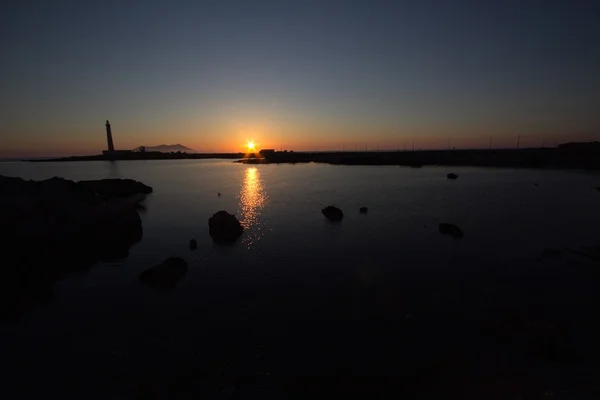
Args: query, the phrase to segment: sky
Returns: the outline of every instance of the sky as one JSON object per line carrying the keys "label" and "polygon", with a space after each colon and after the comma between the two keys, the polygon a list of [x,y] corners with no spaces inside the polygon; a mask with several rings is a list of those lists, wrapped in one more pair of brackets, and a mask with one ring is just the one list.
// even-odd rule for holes
{"label": "sky", "polygon": [[357,1],[300,0],[296,1],[226,0],[211,1],[143,0],[62,1],[10,0],[0,4],[0,118],[0,157],[98,154],[107,147],[104,123],[110,119],[116,149],[179,143],[202,152],[242,152],[247,140],[254,140],[259,148],[302,150],[398,149],[415,142],[415,148],[479,148],[515,146],[519,136],[521,146],[538,146],[578,140],[600,140],[600,2],[594,0],[546,1],[521,0]]}

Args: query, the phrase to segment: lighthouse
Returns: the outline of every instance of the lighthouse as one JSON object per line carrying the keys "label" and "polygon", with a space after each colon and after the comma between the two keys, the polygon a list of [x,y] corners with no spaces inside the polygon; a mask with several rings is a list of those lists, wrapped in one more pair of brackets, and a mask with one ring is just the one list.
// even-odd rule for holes
{"label": "lighthouse", "polygon": [[114,152],[114,148],[111,130],[111,126],[108,120],[106,122],[106,132],[107,138],[108,152],[112,153]]}

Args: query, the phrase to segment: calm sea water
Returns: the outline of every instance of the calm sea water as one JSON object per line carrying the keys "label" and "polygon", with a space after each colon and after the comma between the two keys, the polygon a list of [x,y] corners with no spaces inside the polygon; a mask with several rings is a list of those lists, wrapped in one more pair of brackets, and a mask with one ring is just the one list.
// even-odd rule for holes
{"label": "calm sea water", "polygon": [[[569,340],[577,344],[576,354],[599,355],[592,312],[598,304],[596,292],[600,279],[593,271],[539,261],[544,249],[600,244],[600,176],[578,172],[473,168],[303,165],[244,165],[218,160],[175,160],[71,163],[0,163],[0,174],[38,180],[58,176],[69,179],[134,178],[155,188],[144,204],[142,241],[133,246],[126,260],[103,264],[55,283],[51,298],[2,328],[2,356],[22,394],[43,392],[91,398],[128,398],[150,393],[173,398],[175,392],[228,397],[246,393],[275,397],[304,385],[290,386],[287,377],[317,375],[381,375],[416,378],[408,387],[419,393],[437,385],[466,381],[486,392],[502,377],[510,380],[510,390],[562,390],[600,377],[593,363],[585,360],[568,365],[532,355],[515,339],[529,322],[516,323],[518,334],[504,332],[512,326],[503,319],[534,321],[534,326],[568,326]],[[171,256],[180,256],[188,260],[188,276],[170,293],[158,292],[139,283],[139,273]],[[248,230],[235,246],[215,246],[208,233],[208,218],[219,209],[235,213]],[[339,225],[326,221],[320,209],[331,204],[341,207],[346,216]],[[439,222],[457,223],[466,235],[461,241],[438,233]],[[448,171],[460,175],[456,182],[445,179]],[[200,246],[193,252],[187,247],[192,237]],[[359,215],[361,205],[370,208],[367,215]]]}

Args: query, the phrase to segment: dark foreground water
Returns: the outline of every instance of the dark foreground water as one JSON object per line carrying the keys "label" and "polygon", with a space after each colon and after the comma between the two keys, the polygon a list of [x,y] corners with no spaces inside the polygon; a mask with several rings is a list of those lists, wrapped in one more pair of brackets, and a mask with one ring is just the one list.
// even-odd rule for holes
{"label": "dark foreground water", "polygon": [[[154,193],[146,199],[143,238],[123,261],[101,264],[56,282],[44,301],[0,327],[3,392],[10,398],[41,396],[84,398],[302,398],[326,392],[339,395],[386,393],[418,398],[442,398],[454,394],[460,398],[597,398],[600,394],[599,336],[600,264],[593,257],[577,255],[583,246],[600,245],[600,176],[576,172],[433,167],[423,168],[308,165],[242,165],[224,161],[175,160],[71,163],[0,163],[0,174],[35,179],[59,176],[69,179],[134,178],[154,187]],[[138,282],[139,273],[171,256],[186,258],[189,272],[172,292],[159,292]],[[214,245],[208,233],[208,218],[220,209],[235,213],[248,230],[234,246]],[[320,209],[332,203],[343,209],[346,218],[338,225],[326,221]],[[438,222],[457,223],[466,234],[461,241],[439,234]],[[191,238],[198,239],[198,250],[191,252],[187,246]],[[456,182],[445,179],[448,171],[460,175]],[[359,215],[360,206],[370,207],[367,215]],[[563,248],[561,256],[545,251]]]}

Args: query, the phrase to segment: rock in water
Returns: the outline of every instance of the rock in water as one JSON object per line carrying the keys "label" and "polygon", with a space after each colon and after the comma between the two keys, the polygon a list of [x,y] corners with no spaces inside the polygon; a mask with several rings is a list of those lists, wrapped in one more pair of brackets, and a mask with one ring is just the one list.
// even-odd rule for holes
{"label": "rock in water", "polygon": [[447,223],[440,223],[439,226],[439,230],[442,234],[451,236],[456,239],[461,239],[464,235],[460,228],[457,226],[453,224]]}
{"label": "rock in water", "polygon": [[450,173],[448,174],[447,175],[447,179],[456,180],[458,177],[458,175],[454,173]]}
{"label": "rock in water", "polygon": [[189,245],[191,251],[192,249],[192,251],[197,249],[198,245],[196,239],[191,239]]}
{"label": "rock in water", "polygon": [[341,221],[343,218],[343,214],[342,210],[334,206],[327,206],[326,208],[322,209],[322,212],[324,216],[328,219],[332,221]]}
{"label": "rock in water", "polygon": [[360,213],[362,214],[366,214],[368,212],[368,208],[366,207],[361,207],[359,210]]}
{"label": "rock in water", "polygon": [[187,263],[182,257],[171,257],[161,263],[142,272],[139,277],[141,282],[157,289],[173,289],[179,281],[185,277],[187,270]]}
{"label": "rock in water", "polygon": [[221,242],[234,242],[242,234],[244,229],[240,222],[234,216],[223,210],[214,214],[209,220],[209,232],[214,241]]}

